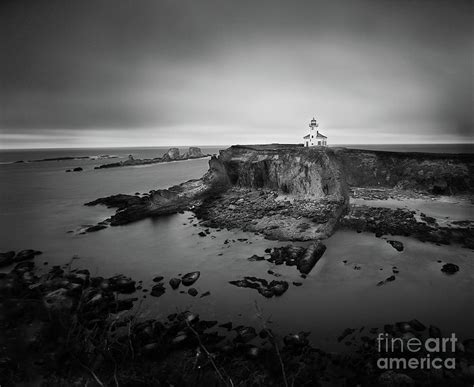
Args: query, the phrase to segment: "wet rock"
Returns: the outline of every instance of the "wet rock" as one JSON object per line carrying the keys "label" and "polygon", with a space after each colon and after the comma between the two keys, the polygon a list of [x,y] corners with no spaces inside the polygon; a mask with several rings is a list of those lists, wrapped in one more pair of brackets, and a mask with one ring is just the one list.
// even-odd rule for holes
{"label": "wet rock", "polygon": [[284,263],[289,266],[296,266],[301,273],[308,274],[324,253],[326,246],[318,241],[307,248],[291,245],[275,248],[271,251],[271,255],[268,261],[273,263],[279,265]]}
{"label": "wet rock", "polygon": [[204,232],[202,231],[197,234],[201,237],[205,237],[208,235]]}
{"label": "wet rock", "polygon": [[181,282],[181,279],[177,278],[171,278],[169,282],[169,283],[172,288],[173,289],[177,289],[179,286]]}
{"label": "wet rock", "polygon": [[449,275],[455,274],[455,273],[459,271],[459,266],[451,263],[447,263],[446,265],[445,263],[441,269],[441,271]]}
{"label": "wet rock", "polygon": [[206,297],[210,295],[211,294],[210,291],[207,291],[201,295],[200,298]]}
{"label": "wet rock", "polygon": [[308,274],[312,269],[324,253],[326,249],[325,245],[318,241],[310,246],[300,260],[297,261],[297,267],[301,273]]}
{"label": "wet rock", "polygon": [[285,293],[288,289],[289,285],[286,281],[279,281],[273,280],[269,284],[267,280],[254,277],[246,276],[243,280],[229,281],[229,283],[235,286],[254,289],[258,291],[262,295],[267,298],[270,298],[274,296],[280,296]]}
{"label": "wet rock", "polygon": [[188,294],[194,297],[198,294],[198,293],[197,289],[193,288],[189,288],[188,290]]}
{"label": "wet rock", "polygon": [[187,341],[189,338],[188,334],[185,332],[180,332],[172,339],[171,343],[174,345],[180,345]]}
{"label": "wet rock", "polygon": [[404,247],[402,242],[394,240],[388,240],[387,243],[388,243],[398,251],[403,251]]}
{"label": "wet rock", "polygon": [[29,249],[25,250],[23,250],[17,253],[14,258],[14,262],[20,262],[26,260],[32,259],[36,256],[42,254],[42,252],[40,251]]}
{"label": "wet rock", "polygon": [[263,256],[259,256],[254,254],[254,255],[248,258],[248,261],[260,261],[264,260],[264,257]]}
{"label": "wet rock", "polygon": [[183,276],[181,280],[183,285],[185,286],[189,286],[193,284],[198,280],[200,276],[200,272],[199,271],[195,271],[195,272],[188,273]]}
{"label": "wet rock", "polygon": [[89,233],[92,232],[96,232],[104,229],[108,227],[107,226],[103,224],[100,224],[92,226],[86,228],[85,231],[85,232]]}
{"label": "wet rock", "polygon": [[159,282],[163,281],[164,277],[162,276],[157,276],[153,278],[153,282]]}
{"label": "wet rock", "polygon": [[77,167],[72,170],[74,172],[78,172],[83,171],[83,168],[81,167]]}
{"label": "wet rock", "polygon": [[154,297],[159,297],[163,295],[165,292],[165,288],[163,284],[162,283],[158,283],[152,287],[150,295]]}
{"label": "wet rock", "polygon": [[49,293],[44,296],[44,304],[48,310],[55,312],[65,312],[63,313],[70,312],[74,308],[75,304],[75,300],[69,296],[67,289],[61,288]]}
{"label": "wet rock", "polygon": [[298,282],[294,281],[293,284],[293,285],[298,287],[304,285],[300,282]]}
{"label": "wet rock", "polygon": [[135,287],[135,281],[134,281],[130,278],[123,275],[119,275],[109,278],[108,283],[112,291],[118,291],[116,292],[127,294],[132,293],[136,290]]}
{"label": "wet rock", "polygon": [[381,286],[389,282],[391,282],[395,281],[396,277],[393,275],[389,277],[384,280],[377,283],[377,286]]}
{"label": "wet rock", "polygon": [[288,289],[289,286],[287,282],[285,281],[273,281],[269,284],[269,288],[274,292],[272,293],[276,296],[280,296],[285,293]]}

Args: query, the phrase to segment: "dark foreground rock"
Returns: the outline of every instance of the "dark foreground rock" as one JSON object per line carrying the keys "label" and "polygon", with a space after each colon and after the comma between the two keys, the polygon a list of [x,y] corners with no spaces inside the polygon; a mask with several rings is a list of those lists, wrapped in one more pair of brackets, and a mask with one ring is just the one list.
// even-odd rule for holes
{"label": "dark foreground rock", "polygon": [[272,249],[268,261],[278,265],[285,263],[288,266],[296,266],[301,273],[308,274],[313,268],[325,252],[326,246],[318,240],[306,248],[301,246],[289,245]]}
{"label": "dark foreground rock", "polygon": [[241,280],[229,281],[229,283],[235,286],[245,288],[249,288],[257,290],[261,295],[267,298],[270,298],[274,296],[280,296],[285,293],[288,289],[289,285],[286,281],[279,281],[273,280],[269,283],[267,280],[255,277],[250,276],[246,276]]}
{"label": "dark foreground rock", "polygon": [[0,268],[8,266],[14,263],[34,259],[38,255],[42,254],[42,252],[37,250],[28,249],[22,250],[15,254],[15,252],[11,251],[0,253]]}
{"label": "dark foreground rock", "polygon": [[[201,319],[199,315],[190,311],[175,313],[163,319],[137,319],[135,312],[127,313],[137,301],[137,297],[124,298],[118,294],[132,290],[133,280],[123,275],[107,278],[91,276],[88,270],[56,266],[44,274],[36,270],[33,260],[19,262],[9,273],[0,274],[0,297],[1,301],[0,326],[2,341],[0,348],[0,384],[7,386],[14,385],[62,386],[77,385],[121,385],[125,386],[172,385],[180,386],[247,385],[250,379],[256,386],[354,385],[374,386],[401,380],[405,383],[410,378],[417,385],[472,385],[474,356],[474,339],[460,340],[462,345],[454,354],[440,354],[442,358],[454,355],[456,363],[455,370],[408,370],[393,373],[377,368],[377,360],[386,354],[377,351],[377,333],[383,331],[376,328],[367,332],[362,328],[346,328],[339,338],[350,348],[343,353],[327,353],[309,344],[309,332],[298,332],[280,336],[264,325],[258,328]],[[387,324],[384,329],[389,338],[444,337],[439,328],[430,325],[428,331],[425,325],[417,320]],[[286,286],[266,284],[281,293]],[[408,356],[421,358],[427,355],[422,351]],[[260,287],[264,283],[257,279],[248,279]],[[386,355],[401,358],[407,354],[394,353]]]}

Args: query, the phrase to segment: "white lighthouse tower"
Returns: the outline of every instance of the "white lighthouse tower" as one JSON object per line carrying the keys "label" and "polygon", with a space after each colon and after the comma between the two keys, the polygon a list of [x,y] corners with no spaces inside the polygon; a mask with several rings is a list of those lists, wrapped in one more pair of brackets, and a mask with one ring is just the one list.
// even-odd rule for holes
{"label": "white lighthouse tower", "polygon": [[318,129],[319,125],[314,117],[313,118],[309,125],[309,134],[303,137],[305,147],[320,146],[327,146],[327,137],[319,133]]}

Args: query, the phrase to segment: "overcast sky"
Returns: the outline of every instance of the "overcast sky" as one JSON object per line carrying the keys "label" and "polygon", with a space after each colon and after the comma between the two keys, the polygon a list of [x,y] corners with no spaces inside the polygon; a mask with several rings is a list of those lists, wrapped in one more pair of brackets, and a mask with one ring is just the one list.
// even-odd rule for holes
{"label": "overcast sky", "polygon": [[0,9],[1,84],[0,89],[0,148],[107,146],[221,145],[238,143],[301,142],[314,115],[330,144],[369,143],[428,143],[473,141],[473,74],[472,1],[438,1],[374,0],[320,1],[130,0],[90,1],[14,0],[1,2]]}

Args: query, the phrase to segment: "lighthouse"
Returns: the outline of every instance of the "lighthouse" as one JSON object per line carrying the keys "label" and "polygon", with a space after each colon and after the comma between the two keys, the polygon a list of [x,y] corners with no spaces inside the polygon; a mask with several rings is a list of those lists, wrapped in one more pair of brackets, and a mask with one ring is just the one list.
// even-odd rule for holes
{"label": "lighthouse", "polygon": [[327,137],[320,133],[319,133],[318,129],[319,125],[315,118],[313,117],[314,118],[310,121],[309,128],[309,134],[303,137],[305,147],[320,146],[327,146]]}

